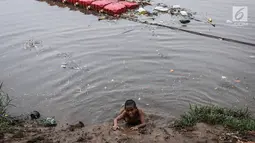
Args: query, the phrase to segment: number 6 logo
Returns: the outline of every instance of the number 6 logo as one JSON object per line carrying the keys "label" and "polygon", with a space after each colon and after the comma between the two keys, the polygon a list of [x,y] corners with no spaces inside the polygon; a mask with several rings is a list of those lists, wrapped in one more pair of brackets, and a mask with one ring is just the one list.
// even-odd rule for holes
{"label": "number 6 logo", "polygon": [[231,20],[240,22],[243,21],[247,21],[248,13],[248,8],[244,6],[234,6],[233,9],[233,19]]}

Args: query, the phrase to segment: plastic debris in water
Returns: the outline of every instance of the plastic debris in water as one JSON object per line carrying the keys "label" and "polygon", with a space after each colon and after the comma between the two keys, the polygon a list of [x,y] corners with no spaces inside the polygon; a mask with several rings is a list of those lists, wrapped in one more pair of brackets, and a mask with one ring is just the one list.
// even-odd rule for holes
{"label": "plastic debris in water", "polygon": [[188,20],[178,20],[183,24],[191,23],[190,22],[190,20],[186,19]]}
{"label": "plastic debris in water", "polygon": [[222,76],[222,79],[226,79],[226,76]]}
{"label": "plastic debris in water", "polygon": [[211,23],[212,23],[212,18],[208,18],[208,22]]}
{"label": "plastic debris in water", "polygon": [[61,66],[63,68],[67,68],[68,66],[69,69],[80,70],[80,68],[78,64],[77,64],[73,61],[69,61],[66,63],[62,63]]}
{"label": "plastic debris in water", "polygon": [[141,100],[140,96],[138,99],[139,100]]}
{"label": "plastic debris in water", "polygon": [[183,16],[188,16],[188,13],[185,11],[180,11],[180,14]]}
{"label": "plastic debris in water", "polygon": [[168,12],[169,10],[167,7],[157,6],[153,9],[161,12]]}
{"label": "plastic debris in water", "polygon": [[141,7],[136,11],[140,14],[147,14],[148,12],[148,11]]}
{"label": "plastic debris in water", "polygon": [[105,16],[100,16],[99,18],[98,16],[98,21],[107,19],[107,17]]}
{"label": "plastic debris in water", "polygon": [[61,66],[62,68],[66,68],[66,64],[62,64]]}
{"label": "plastic debris in water", "polygon": [[172,8],[176,8],[174,9],[180,8],[180,5],[173,5]]}
{"label": "plastic debris in water", "polygon": [[232,23],[234,22],[230,20],[226,20],[226,23]]}
{"label": "plastic debris in water", "polygon": [[33,40],[27,40],[29,41],[25,42],[24,47],[24,49],[27,49],[32,50],[34,47],[34,49],[38,50],[39,45],[41,48],[42,46],[42,42]]}

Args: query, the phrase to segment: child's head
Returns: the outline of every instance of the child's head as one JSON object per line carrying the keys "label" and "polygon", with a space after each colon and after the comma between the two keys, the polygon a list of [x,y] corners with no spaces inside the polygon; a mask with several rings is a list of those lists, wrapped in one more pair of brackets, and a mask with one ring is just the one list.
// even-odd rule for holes
{"label": "child's head", "polygon": [[124,105],[125,110],[130,117],[136,116],[135,115],[137,112],[137,107],[135,101],[131,99],[127,100],[125,103],[125,107]]}

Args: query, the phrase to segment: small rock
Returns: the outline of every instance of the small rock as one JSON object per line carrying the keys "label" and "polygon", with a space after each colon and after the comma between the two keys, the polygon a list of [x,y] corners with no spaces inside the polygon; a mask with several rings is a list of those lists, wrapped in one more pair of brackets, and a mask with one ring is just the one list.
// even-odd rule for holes
{"label": "small rock", "polygon": [[38,111],[34,111],[32,112],[31,112],[30,116],[32,120],[40,118],[40,113]]}

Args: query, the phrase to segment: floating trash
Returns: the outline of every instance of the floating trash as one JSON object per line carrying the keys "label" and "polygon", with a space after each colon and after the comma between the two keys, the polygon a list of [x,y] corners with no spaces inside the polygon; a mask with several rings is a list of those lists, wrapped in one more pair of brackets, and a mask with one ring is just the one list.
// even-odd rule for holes
{"label": "floating trash", "polygon": [[107,19],[107,17],[105,16],[100,16],[99,18],[98,16],[98,21]]}
{"label": "floating trash", "polygon": [[58,52],[57,57],[66,58],[71,58],[71,53],[59,53]]}
{"label": "floating trash", "polygon": [[165,8],[169,7],[165,4],[163,3],[158,3],[157,6],[163,7]]}
{"label": "floating trash", "polygon": [[66,63],[62,63],[61,67],[64,68],[66,68]]}
{"label": "floating trash", "polygon": [[80,69],[79,65],[74,61],[70,61],[66,64],[68,64],[68,68],[78,70]]}
{"label": "floating trash", "polygon": [[212,18],[208,18],[208,22],[211,23],[212,23]]}
{"label": "floating trash", "polygon": [[234,22],[230,20],[226,20],[226,23],[232,24]]}
{"label": "floating trash", "polygon": [[157,6],[153,9],[158,11],[161,12],[168,12],[169,10],[169,8],[160,6]]}
{"label": "floating trash", "polygon": [[148,14],[148,11],[141,7],[137,10],[138,14],[143,15],[141,14],[145,15],[143,14]]}
{"label": "floating trash", "polygon": [[188,16],[188,13],[185,11],[180,11],[180,14],[183,16]]}
{"label": "floating trash", "polygon": [[[142,13],[139,15],[143,14],[147,16],[154,15],[158,15],[156,14],[158,13],[149,11],[144,7],[147,5],[151,5],[150,1],[142,0],[125,0],[128,2],[133,2],[137,3],[137,5],[141,6],[139,9],[138,13],[135,13],[135,10],[131,9],[128,9],[126,13],[121,13],[121,15],[117,14],[112,16],[109,16],[109,19],[123,18],[132,21],[140,23],[145,24],[153,25],[168,28],[173,30],[177,30],[190,33],[191,34],[193,34],[210,38],[219,39],[230,42],[232,42],[246,45],[255,46],[255,44],[253,43],[238,40],[227,38],[222,38],[219,36],[203,33],[190,30],[184,29],[178,27],[174,27],[169,25],[164,25],[159,23],[140,20],[137,14]],[[107,5],[112,3],[116,3],[117,2],[114,0],[100,0],[100,2],[94,1],[86,7],[82,6],[79,8],[74,8],[81,10],[86,13],[93,14],[98,16],[109,15],[103,8]],[[208,19],[202,20],[197,19],[192,16],[196,14],[197,13],[193,12],[192,12],[185,8],[181,8],[180,5],[174,5],[168,8],[171,10],[169,10],[170,14],[178,16],[179,15],[181,15],[179,11],[186,11],[188,14],[188,20],[186,21],[180,21],[183,23],[188,23],[191,19],[199,22],[208,23],[213,26],[213,27],[217,26],[211,22],[213,21],[209,19],[209,23]],[[68,4],[71,4],[72,6],[78,2],[82,2],[86,1],[88,0],[64,0],[65,6],[68,6]],[[59,0],[51,0],[54,1],[54,5],[60,5]],[[156,5],[159,6],[165,7],[165,5],[161,4]],[[40,0],[48,3],[50,3],[49,2],[45,0]],[[104,4],[102,5],[101,1],[104,1]],[[80,8],[84,8],[83,10]],[[80,6],[80,3],[79,4],[78,6]],[[63,6],[62,3],[61,6]],[[156,18],[151,18],[154,19]]]}
{"label": "floating trash", "polygon": [[226,76],[222,76],[222,79],[226,79],[227,77]]}
{"label": "floating trash", "polygon": [[42,41],[33,40],[29,40],[25,42],[24,45],[24,49],[29,49],[30,50],[34,49],[38,50],[39,47],[42,47]]}
{"label": "floating trash", "polygon": [[180,7],[180,5],[173,5],[172,8],[177,9],[181,8]]}
{"label": "floating trash", "polygon": [[179,19],[180,23],[185,24],[190,23],[190,20],[186,19],[184,20],[180,20]]}

